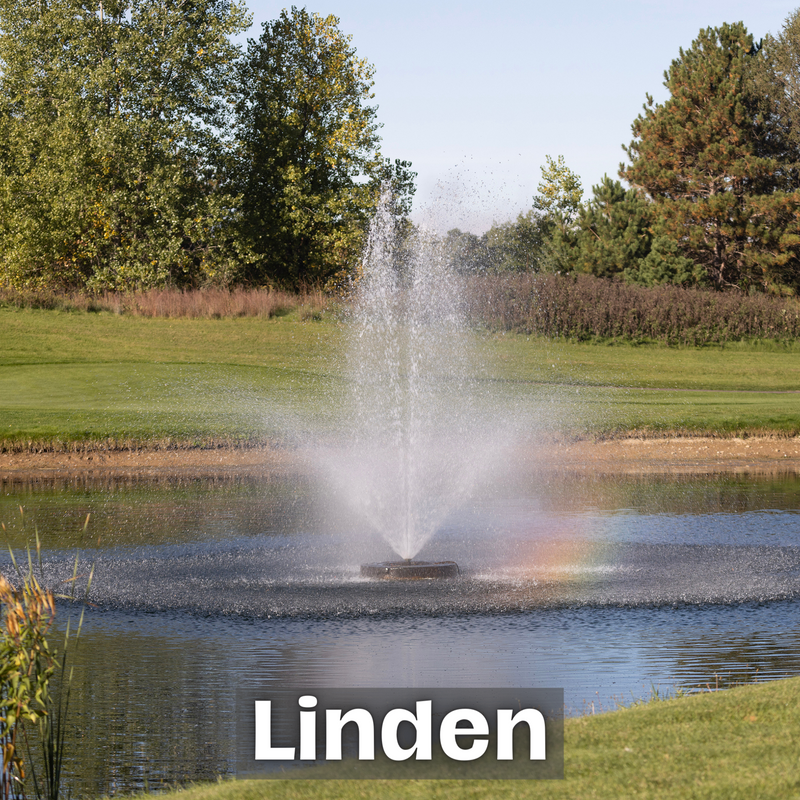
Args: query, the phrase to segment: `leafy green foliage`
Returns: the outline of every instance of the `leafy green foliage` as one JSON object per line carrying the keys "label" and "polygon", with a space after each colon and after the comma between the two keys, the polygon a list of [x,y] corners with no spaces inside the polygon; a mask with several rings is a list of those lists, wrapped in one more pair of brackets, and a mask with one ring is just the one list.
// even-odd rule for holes
{"label": "leafy green foliage", "polygon": [[298,285],[319,283],[352,270],[359,259],[365,222],[385,184],[393,189],[397,215],[408,215],[415,177],[407,161],[386,159],[379,153],[375,107],[370,106],[373,67],[357,55],[335,19],[293,9],[266,26],[259,42],[251,42],[246,60],[230,37],[246,29],[249,19],[241,0],[106,0],[96,5],[77,0],[0,0],[0,282],[21,289],[116,291],[165,286],[250,283]]}
{"label": "leafy green foliage", "polygon": [[[748,90],[748,75],[762,56],[742,23],[702,30],[690,49],[679,53],[664,77],[671,96],[663,105],[655,105],[651,97],[632,127],[635,139],[627,149],[631,164],[620,168],[620,176],[652,198],[660,233],[677,244],[682,255],[704,268],[711,284],[718,288],[753,285],[775,292],[800,286],[800,228],[800,199],[781,160],[785,148],[771,117],[760,112],[758,99]],[[667,272],[677,276],[694,271],[674,260]],[[645,272],[650,277],[661,275],[654,256]],[[662,242],[660,259],[674,250]]]}
{"label": "leafy green foliage", "polygon": [[444,247],[452,267],[456,272],[464,274],[472,273],[477,274],[488,270],[489,260],[484,238],[470,232],[463,232],[458,227],[448,231],[444,240]]}
{"label": "leafy green foliage", "polygon": [[259,41],[251,40],[240,73],[242,95],[238,107],[238,152],[237,185],[241,193],[241,235],[256,257],[246,273],[249,280],[260,283],[270,280],[288,286],[323,283],[350,270],[360,255],[367,216],[376,205],[382,183],[388,181],[396,191],[398,211],[407,211],[414,185],[408,162],[386,160],[380,155],[376,108],[371,105],[374,68],[363,58],[359,58],[333,15],[323,16],[293,7],[265,25]]}
{"label": "leafy green foliage", "polygon": [[241,4],[227,0],[114,0],[90,7],[79,0],[52,0],[38,3],[0,0],[0,242],[0,275],[15,286],[69,286],[116,289],[226,279],[238,255],[221,234],[233,203],[222,188],[225,147],[222,135],[237,49],[228,38],[246,27],[247,17]]}
{"label": "leafy green foliage", "polygon": [[497,272],[515,272],[538,271],[542,255],[542,248],[550,228],[548,220],[533,210],[523,214],[519,214],[516,221],[492,226],[483,237],[487,253],[487,263],[491,270]]}
{"label": "leafy green foliage", "polygon": [[546,217],[532,209],[524,214],[519,214],[516,220],[495,224],[481,236],[455,229],[450,230],[445,237],[444,246],[455,271],[465,274],[500,273],[538,271],[542,268],[546,244],[551,233],[552,225]]}
{"label": "leafy green foliage", "polygon": [[555,162],[548,154],[546,160],[546,165],[541,167],[542,181],[538,186],[539,195],[534,198],[533,207],[542,212],[547,216],[569,220],[573,218],[580,207],[583,191],[579,176],[570,170],[566,165],[564,157],[560,154]]}

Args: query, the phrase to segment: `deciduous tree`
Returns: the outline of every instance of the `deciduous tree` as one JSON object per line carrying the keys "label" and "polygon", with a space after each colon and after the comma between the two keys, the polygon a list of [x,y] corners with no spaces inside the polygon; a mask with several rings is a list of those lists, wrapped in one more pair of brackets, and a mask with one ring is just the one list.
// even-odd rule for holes
{"label": "deciduous tree", "polygon": [[339,19],[294,8],[283,11],[277,20],[265,23],[260,39],[250,41],[240,75],[242,94],[238,107],[238,185],[242,195],[240,232],[256,256],[249,273],[254,281],[272,280],[285,285],[321,283],[351,269],[359,259],[367,216],[377,203],[381,182],[388,178],[398,192],[400,208],[413,193],[413,176],[406,161],[387,162],[380,153],[376,107],[371,105],[374,67],[358,56],[349,36],[339,30]]}
{"label": "deciduous tree", "polygon": [[520,213],[516,220],[494,225],[483,235],[482,241],[486,254],[486,262],[489,269],[498,272],[516,272],[537,271],[541,270],[545,242],[551,233],[551,224],[548,218],[533,209],[524,214]]}
{"label": "deciduous tree", "polygon": [[546,165],[540,167],[542,179],[538,186],[539,194],[534,197],[534,207],[545,215],[570,219],[574,217],[580,206],[583,192],[580,177],[566,166],[564,155],[559,155],[555,161],[547,154]]}
{"label": "deciduous tree", "polygon": [[229,239],[222,235],[233,205],[226,193],[223,170],[225,113],[232,88],[232,71],[238,52],[229,37],[245,28],[248,20],[243,5],[235,0],[39,0],[0,0],[0,274],[15,285],[64,285],[102,289],[225,279],[237,262]]}

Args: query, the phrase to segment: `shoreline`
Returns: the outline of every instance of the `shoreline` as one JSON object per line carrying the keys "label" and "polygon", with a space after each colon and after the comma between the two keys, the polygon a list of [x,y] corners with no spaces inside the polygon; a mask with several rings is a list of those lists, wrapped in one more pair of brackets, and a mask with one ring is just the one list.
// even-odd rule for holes
{"label": "shoreline", "polygon": [[[773,474],[800,473],[800,437],[771,437],[721,438],[697,436],[668,438],[558,439],[521,444],[511,456],[522,469],[535,473],[629,474],[640,473],[707,474],[715,472]],[[170,476],[212,477],[227,475],[262,475],[308,471],[314,454],[297,449],[265,446],[251,447],[222,447],[213,448],[106,450],[89,450],[81,452],[0,452],[0,481],[62,478],[67,476],[144,478]]]}

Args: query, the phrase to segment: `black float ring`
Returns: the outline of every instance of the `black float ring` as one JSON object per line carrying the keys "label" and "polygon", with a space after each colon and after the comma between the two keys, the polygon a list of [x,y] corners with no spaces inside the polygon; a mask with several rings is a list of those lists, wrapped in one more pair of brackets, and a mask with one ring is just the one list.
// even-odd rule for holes
{"label": "black float ring", "polygon": [[431,579],[454,578],[460,576],[460,570],[456,562],[452,561],[432,562],[407,560],[394,562],[380,562],[361,565],[361,576],[369,578],[391,580],[418,580]]}

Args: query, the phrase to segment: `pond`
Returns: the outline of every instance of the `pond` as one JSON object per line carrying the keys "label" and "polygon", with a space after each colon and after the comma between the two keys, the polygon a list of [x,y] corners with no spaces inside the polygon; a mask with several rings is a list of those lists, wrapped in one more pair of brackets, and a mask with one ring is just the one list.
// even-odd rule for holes
{"label": "pond", "polygon": [[[75,659],[69,734],[69,786],[75,795],[117,794],[187,779],[209,779],[234,772],[236,686],[275,685],[346,687],[564,687],[567,714],[592,713],[676,689],[691,691],[800,674],[800,475],[591,476],[534,474],[486,491],[451,515],[419,557],[457,560],[464,575],[455,581],[377,582],[360,578],[360,563],[393,557],[387,547],[347,516],[304,475],[280,473],[255,477],[8,481],[1,485],[0,516],[7,541],[18,552],[40,535],[44,578],[54,584],[70,576],[78,549],[81,575],[95,565],[90,601]],[[71,611],[59,607],[61,626]]]}

